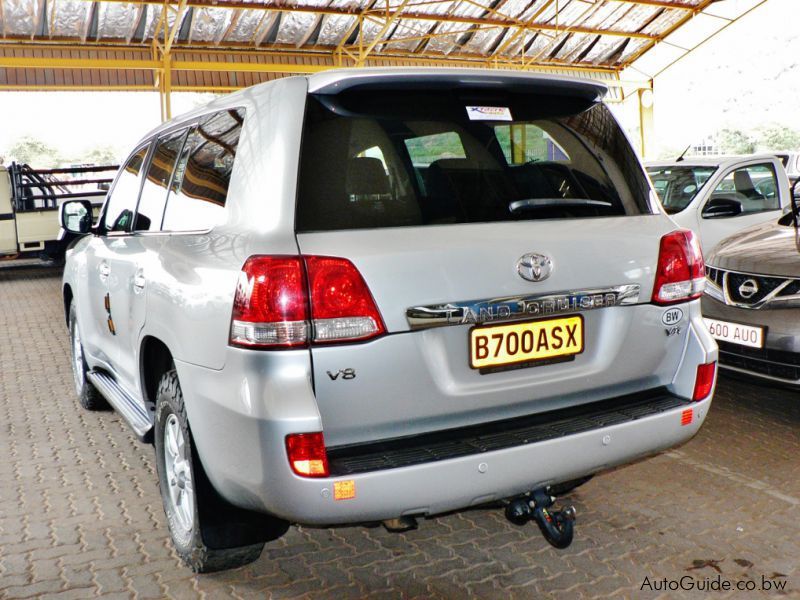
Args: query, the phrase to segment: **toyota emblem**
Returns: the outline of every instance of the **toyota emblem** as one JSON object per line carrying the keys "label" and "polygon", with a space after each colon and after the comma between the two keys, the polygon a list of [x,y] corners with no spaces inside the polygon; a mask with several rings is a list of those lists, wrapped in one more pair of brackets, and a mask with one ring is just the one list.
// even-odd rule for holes
{"label": "toyota emblem", "polygon": [[529,253],[522,256],[517,262],[517,272],[523,279],[534,282],[542,281],[546,279],[551,275],[553,268],[553,262],[549,257],[539,254],[533,253]]}

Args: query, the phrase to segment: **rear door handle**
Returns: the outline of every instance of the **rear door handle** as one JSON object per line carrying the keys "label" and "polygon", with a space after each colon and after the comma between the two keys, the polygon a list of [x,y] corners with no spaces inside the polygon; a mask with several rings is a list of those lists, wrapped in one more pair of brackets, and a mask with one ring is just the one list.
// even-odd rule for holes
{"label": "rear door handle", "polygon": [[144,275],[141,269],[136,272],[134,277],[133,282],[134,291],[138,293],[144,289],[146,282]]}
{"label": "rear door handle", "polygon": [[111,270],[109,265],[105,262],[101,262],[98,268],[100,280],[105,281],[108,277]]}

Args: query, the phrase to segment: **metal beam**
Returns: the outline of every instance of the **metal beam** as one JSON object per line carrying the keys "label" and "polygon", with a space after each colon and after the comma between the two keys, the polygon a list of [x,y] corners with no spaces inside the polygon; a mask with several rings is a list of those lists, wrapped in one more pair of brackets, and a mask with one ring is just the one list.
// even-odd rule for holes
{"label": "metal beam", "polygon": [[[29,41],[25,43],[0,44],[0,67],[16,68],[111,69],[159,69],[161,63],[156,59],[130,59],[131,47],[118,44],[92,44],[69,46],[58,44],[47,45]],[[173,45],[172,52],[173,60],[193,62],[198,66],[197,70],[215,70],[200,68],[218,62],[226,65],[225,71],[259,71],[258,66],[266,63],[251,63],[220,60],[206,62],[194,61],[189,55],[202,52],[205,57],[216,57],[220,59],[235,57],[257,58],[278,66],[281,70],[273,72],[307,72],[304,68],[309,65],[327,68],[338,66],[329,48],[303,52],[293,48],[291,52],[282,49],[254,50],[250,47],[225,49],[189,48]],[[385,66],[393,64],[408,66],[424,66],[485,67],[486,56],[481,54],[460,54],[444,56],[423,56],[409,52],[388,51],[368,57],[367,63],[374,66]],[[616,73],[617,69],[586,63],[570,63],[554,61],[545,61],[532,65],[525,65],[533,70],[584,73]],[[95,56],[99,53],[117,52],[127,57],[118,59],[98,58],[75,58],[47,57],[41,55],[47,51],[62,52],[91,52]],[[494,66],[520,70],[520,63],[499,62]],[[143,56],[152,56],[146,47],[138,47],[137,51]],[[17,56],[19,50],[29,52],[31,56]],[[14,52],[15,56],[2,56],[4,50]]]}
{"label": "metal beam", "polygon": [[[410,0],[403,0],[395,12],[390,14],[388,7],[388,0],[386,5],[387,7],[386,16],[384,22],[372,41],[364,48],[360,40],[358,56],[355,67],[360,67],[364,66],[367,57],[377,45],[383,41],[382,39],[402,13],[402,12]],[[359,19],[362,23],[360,26],[363,33],[363,20],[364,16],[360,16]],[[361,33],[358,39],[361,40]]]}
{"label": "metal beam", "polygon": [[[503,41],[494,52],[490,55],[489,60],[494,58],[503,54],[503,52],[521,37],[524,38],[529,31],[523,28],[519,28],[516,32]],[[542,6],[532,15],[529,21],[532,21],[539,17],[546,10],[552,5],[555,0],[546,0]]]}
{"label": "metal beam", "polygon": [[[303,56],[308,62],[295,64],[286,62],[272,62],[200,61],[176,59],[173,53],[170,63],[172,70],[205,72],[242,72],[289,74],[313,73],[339,67],[329,54],[311,54]],[[163,61],[148,59],[56,58],[5,56],[0,55],[0,68],[29,69],[51,69],[144,70],[161,72],[164,67]],[[518,64],[499,62],[497,67],[515,70],[554,71],[564,74],[571,72],[580,73],[609,74],[617,71],[591,66],[582,67],[569,64],[546,63],[522,66]],[[467,60],[455,57],[435,59],[409,55],[401,55],[402,61],[406,66],[467,67],[477,68],[486,66],[478,60]],[[381,66],[391,64],[393,60],[382,55],[376,55],[366,61],[372,66]],[[281,56],[280,54],[262,54],[261,56],[273,61]],[[322,64],[311,64],[315,61],[326,61]]]}
{"label": "metal beam", "polygon": [[697,7],[696,5],[672,2],[665,0],[612,0],[610,1],[626,4],[640,5],[689,11],[696,11]]}
{"label": "metal beam", "polygon": [[[678,62],[714,38],[720,33],[736,22],[764,4],[768,0],[760,0],[759,2],[744,12],[734,19],[725,19],[727,22],[719,29],[704,39],[698,44],[691,48],[685,50],[684,54],[671,62],[656,73],[653,78],[657,77],[673,66]],[[708,15],[717,18],[723,18],[716,15]]]}
{"label": "metal beam", "polygon": [[[155,73],[155,78],[160,100],[160,107],[162,122],[171,119],[172,63],[171,51],[173,44],[188,10],[187,0],[180,0],[176,6],[171,5],[168,0],[164,0],[163,7],[153,34],[152,45],[153,58],[162,63],[161,69]],[[170,15],[174,19],[170,25]]]}
{"label": "metal beam", "polygon": [[[326,64],[249,63],[227,61],[194,61],[173,59],[170,64],[173,71],[200,72],[239,72],[283,74],[312,74],[338,67],[333,61]],[[28,57],[0,57],[0,68],[41,68],[45,65],[52,69],[102,69],[114,70],[121,69],[162,71],[163,62],[150,60],[76,59],[47,59]],[[611,80],[603,78],[601,81],[610,87],[621,87],[643,89],[650,89],[650,83],[643,80]],[[56,84],[37,86],[11,86],[15,89],[37,87],[41,89],[90,89],[83,86],[66,86]],[[154,89],[150,86],[124,85],[97,85],[91,89]],[[564,71],[564,67],[558,68],[544,65],[526,69],[530,71]],[[597,70],[592,71],[574,69],[575,73],[590,73],[608,76],[609,71]],[[475,66],[470,64],[464,65],[458,61],[437,61],[436,66],[455,62],[457,66]],[[210,86],[184,86],[175,86],[173,89],[185,89],[189,87],[206,89]],[[423,59],[417,59],[417,64],[428,65],[432,63]],[[220,86],[226,90],[239,89],[239,86]],[[524,70],[518,66],[516,70]]]}
{"label": "metal beam", "polygon": [[657,39],[646,44],[638,51],[628,58],[625,64],[621,66],[621,70],[629,66],[645,53],[689,21],[698,13],[702,11],[717,0],[702,0],[693,10],[688,12],[671,27],[657,37]]}
{"label": "metal beam", "polygon": [[50,58],[7,56],[0,55],[0,68],[65,69],[134,70],[158,70],[162,68],[162,62],[154,60],[105,59],[97,58]]}

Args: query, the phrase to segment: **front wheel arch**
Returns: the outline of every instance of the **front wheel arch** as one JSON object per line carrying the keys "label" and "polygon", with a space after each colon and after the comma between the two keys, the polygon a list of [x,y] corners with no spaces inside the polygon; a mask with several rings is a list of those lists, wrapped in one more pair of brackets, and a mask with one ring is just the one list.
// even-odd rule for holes
{"label": "front wheel arch", "polygon": [[63,290],[64,314],[67,327],[69,327],[70,323],[70,311],[74,296],[70,285],[68,283],[64,285]]}

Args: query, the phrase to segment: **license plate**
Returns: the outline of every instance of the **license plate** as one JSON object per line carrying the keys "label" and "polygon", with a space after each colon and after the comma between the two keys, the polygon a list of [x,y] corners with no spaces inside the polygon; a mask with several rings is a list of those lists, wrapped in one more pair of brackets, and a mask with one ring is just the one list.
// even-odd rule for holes
{"label": "license plate", "polygon": [[764,328],[706,318],[703,319],[711,334],[715,339],[742,345],[757,348],[763,348],[764,344]]}
{"label": "license plate", "polygon": [[583,317],[576,316],[493,326],[483,326],[475,327],[470,330],[470,366],[475,369],[483,369],[521,363],[534,362],[571,356],[581,353],[584,348]]}

